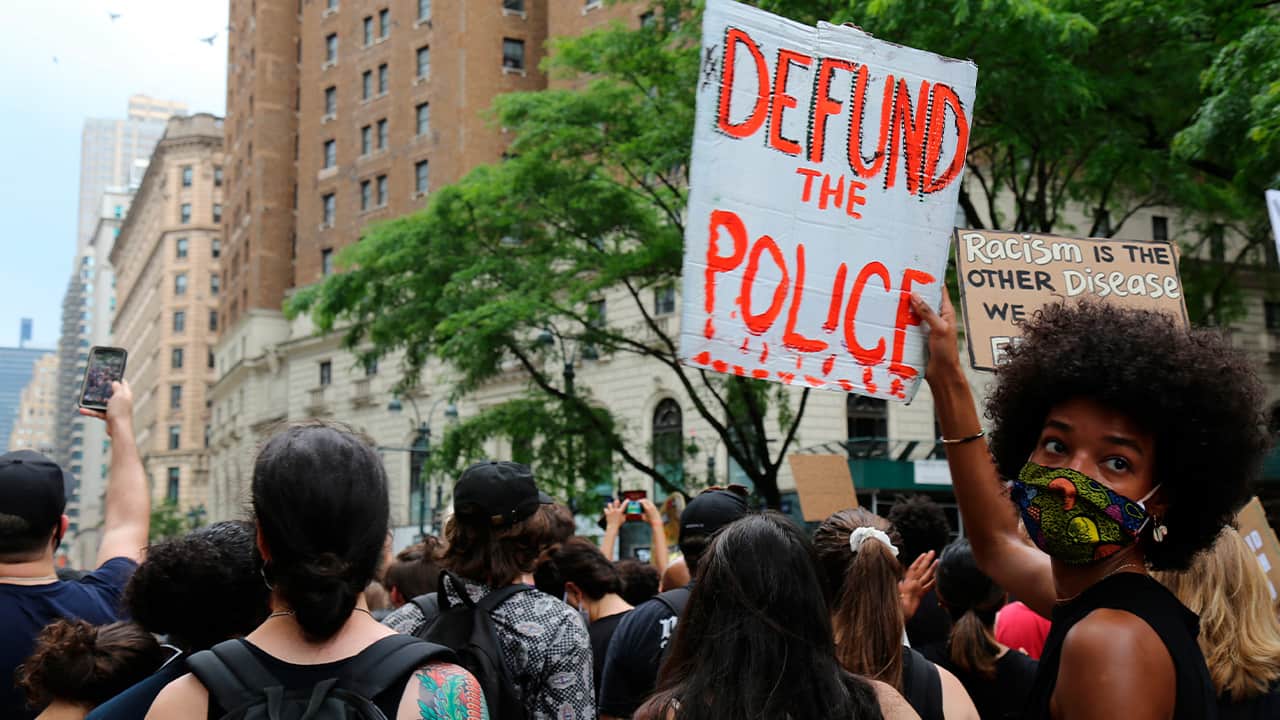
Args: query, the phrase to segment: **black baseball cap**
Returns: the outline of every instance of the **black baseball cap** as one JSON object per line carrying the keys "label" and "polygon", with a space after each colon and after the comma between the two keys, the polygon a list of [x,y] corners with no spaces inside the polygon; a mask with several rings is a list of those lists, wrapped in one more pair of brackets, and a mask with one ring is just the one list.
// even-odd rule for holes
{"label": "black baseball cap", "polygon": [[730,490],[717,489],[702,493],[689,502],[681,515],[679,540],[683,544],[688,536],[710,536],[723,527],[747,515],[749,510],[745,497],[740,493]]}
{"label": "black baseball cap", "polygon": [[0,513],[19,517],[26,521],[31,532],[42,532],[59,525],[66,506],[66,488],[71,484],[71,477],[62,467],[46,456],[31,450],[19,450],[0,455]]}
{"label": "black baseball cap", "polygon": [[531,468],[521,463],[489,460],[471,465],[463,471],[456,484],[454,491],[455,515],[468,524],[485,524],[497,527],[509,526],[532,515],[540,505],[555,503],[551,497],[537,489]]}

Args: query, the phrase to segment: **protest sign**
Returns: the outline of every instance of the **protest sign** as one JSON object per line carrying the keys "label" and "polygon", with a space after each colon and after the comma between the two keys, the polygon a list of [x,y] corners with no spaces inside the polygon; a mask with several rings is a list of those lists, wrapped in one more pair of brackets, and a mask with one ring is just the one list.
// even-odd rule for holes
{"label": "protest sign", "polygon": [[820,522],[839,510],[859,507],[847,456],[831,454],[794,454],[788,458],[805,521]]}
{"label": "protest sign", "polygon": [[1280,190],[1265,190],[1265,199],[1276,244],[1278,256],[1280,256]]}
{"label": "protest sign", "polygon": [[956,229],[957,268],[967,341],[973,368],[994,371],[1006,346],[1019,338],[1018,325],[1039,308],[1055,302],[1086,299],[1168,313],[1189,326],[1180,280],[1177,249],[1171,243],[1098,239],[1080,239],[1046,235],[980,230]]}
{"label": "protest sign", "polygon": [[1237,517],[1237,526],[1241,536],[1254,555],[1259,565],[1266,575],[1272,601],[1277,599],[1280,586],[1280,542],[1268,522],[1263,508],[1259,499],[1255,496],[1240,512]]}
{"label": "protest sign", "polygon": [[974,65],[878,40],[855,28],[829,25],[805,26],[729,0],[707,0],[702,31],[702,64],[698,88],[683,276],[682,361],[695,367],[790,384],[903,400],[911,399],[923,373],[925,335],[908,302],[913,290],[936,306],[940,299],[968,143],[977,70]]}

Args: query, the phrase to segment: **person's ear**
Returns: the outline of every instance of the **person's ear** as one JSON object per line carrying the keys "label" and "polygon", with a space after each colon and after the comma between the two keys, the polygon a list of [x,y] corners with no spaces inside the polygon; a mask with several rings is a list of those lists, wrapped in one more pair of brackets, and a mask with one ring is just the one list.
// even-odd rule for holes
{"label": "person's ear", "polygon": [[398,587],[392,586],[390,589],[390,598],[393,606],[398,607],[404,605],[408,602],[401,593]]}
{"label": "person's ear", "polygon": [[260,526],[255,526],[255,540],[257,548],[263,560],[264,565],[269,562],[271,558],[271,554],[265,540]]}
{"label": "person's ear", "polygon": [[61,541],[65,536],[68,530],[70,521],[68,516],[64,514],[60,517],[59,522],[55,529],[52,539],[52,550],[55,552],[60,547]]}
{"label": "person's ear", "polygon": [[574,583],[570,581],[566,581],[564,587],[566,599],[573,601],[569,603],[575,607],[582,602],[582,593],[579,587]]}

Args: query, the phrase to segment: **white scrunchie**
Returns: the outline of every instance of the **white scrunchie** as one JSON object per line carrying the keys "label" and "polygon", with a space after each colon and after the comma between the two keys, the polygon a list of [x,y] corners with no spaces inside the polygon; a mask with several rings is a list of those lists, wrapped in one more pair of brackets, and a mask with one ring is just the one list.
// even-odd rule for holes
{"label": "white scrunchie", "polygon": [[849,542],[851,551],[856,555],[863,543],[869,539],[873,539],[882,543],[891,551],[892,555],[896,558],[899,553],[899,549],[893,545],[891,539],[884,531],[871,527],[864,526],[857,528],[851,533]]}

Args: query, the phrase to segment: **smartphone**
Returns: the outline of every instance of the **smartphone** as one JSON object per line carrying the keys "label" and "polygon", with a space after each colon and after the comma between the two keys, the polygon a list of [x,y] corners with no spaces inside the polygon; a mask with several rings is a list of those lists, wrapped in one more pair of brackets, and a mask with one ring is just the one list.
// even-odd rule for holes
{"label": "smartphone", "polygon": [[128,351],[121,348],[98,346],[94,346],[90,350],[86,369],[79,400],[79,407],[104,411],[112,394],[112,382],[123,380]]}
{"label": "smartphone", "polygon": [[647,491],[643,490],[630,490],[623,492],[623,499],[626,501],[624,506],[625,520],[630,521],[638,521],[644,519],[644,508],[640,501],[647,497]]}

